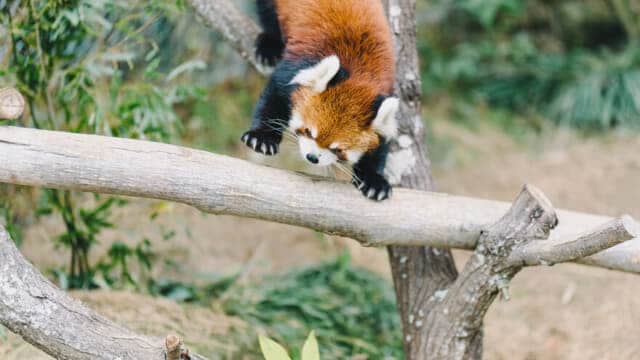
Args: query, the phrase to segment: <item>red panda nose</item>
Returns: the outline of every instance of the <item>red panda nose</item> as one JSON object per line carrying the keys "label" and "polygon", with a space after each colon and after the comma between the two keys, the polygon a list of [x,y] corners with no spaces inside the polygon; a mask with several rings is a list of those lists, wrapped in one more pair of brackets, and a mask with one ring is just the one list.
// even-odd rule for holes
{"label": "red panda nose", "polygon": [[307,154],[306,157],[307,160],[313,164],[318,164],[319,162],[319,160],[317,156],[312,154]]}

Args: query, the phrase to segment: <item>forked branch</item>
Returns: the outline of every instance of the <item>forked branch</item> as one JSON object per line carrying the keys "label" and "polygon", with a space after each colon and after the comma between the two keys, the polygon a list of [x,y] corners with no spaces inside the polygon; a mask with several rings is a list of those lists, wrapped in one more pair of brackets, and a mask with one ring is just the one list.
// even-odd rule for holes
{"label": "forked branch", "polygon": [[425,330],[421,335],[426,337],[420,343],[426,346],[422,353],[430,354],[436,359],[445,360],[452,359],[482,359],[481,342],[476,340],[482,338],[483,320],[487,310],[499,292],[507,294],[509,282],[521,268],[521,265],[509,266],[507,260],[515,248],[532,243],[544,242],[549,236],[552,229],[558,225],[558,219],[551,203],[540,190],[532,186],[526,186],[503,217],[483,231],[473,255],[465,265],[459,276],[451,286],[443,290],[443,295],[433,299],[428,318],[424,319]]}

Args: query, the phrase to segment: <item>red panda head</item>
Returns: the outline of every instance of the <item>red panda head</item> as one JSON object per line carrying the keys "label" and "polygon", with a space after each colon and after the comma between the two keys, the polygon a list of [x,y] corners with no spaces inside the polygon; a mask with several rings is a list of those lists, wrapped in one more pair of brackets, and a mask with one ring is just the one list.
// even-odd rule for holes
{"label": "red panda head", "polygon": [[378,147],[383,136],[387,141],[396,136],[397,128],[395,117],[400,102],[394,97],[383,97],[370,82],[356,79],[348,79],[336,85],[329,87],[329,83],[340,72],[340,63],[337,56],[329,56],[312,67],[300,71],[290,83],[299,85],[292,95],[292,115],[289,125],[290,130],[298,136],[301,155],[311,163],[324,166],[339,162],[356,163],[365,153]]}

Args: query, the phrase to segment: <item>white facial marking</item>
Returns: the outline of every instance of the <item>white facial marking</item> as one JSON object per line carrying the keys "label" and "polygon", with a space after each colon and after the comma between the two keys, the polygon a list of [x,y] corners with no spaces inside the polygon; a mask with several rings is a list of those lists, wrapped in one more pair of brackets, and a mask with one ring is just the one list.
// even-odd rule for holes
{"label": "white facial marking", "polygon": [[311,87],[314,92],[319,93],[325,91],[328,84],[331,80],[338,72],[340,69],[340,61],[338,57],[333,55],[323,59],[317,64],[309,68],[302,70],[291,80],[290,84],[297,84],[308,87]]}
{"label": "white facial marking", "polygon": [[399,108],[399,100],[393,97],[389,97],[384,100],[379,109],[375,119],[372,124],[373,128],[381,135],[389,139],[395,138],[397,134],[397,129],[396,114]]}
{"label": "white facial marking", "polygon": [[296,133],[294,132],[302,127],[303,127],[303,123],[302,118],[299,113],[294,111],[289,122],[289,129],[290,131]]}
{"label": "white facial marking", "polygon": [[303,136],[299,136],[299,146],[301,155],[306,161],[308,155],[314,156],[318,159],[318,163],[313,165],[323,166],[327,166],[332,164],[337,161],[337,157],[330,151],[326,149],[322,149],[318,147],[317,143],[312,139]]}
{"label": "white facial marking", "polygon": [[329,147],[330,149],[334,149],[334,150],[339,148],[340,146],[340,144],[336,142],[332,143]]}
{"label": "white facial marking", "polygon": [[311,128],[311,136],[315,139],[317,138],[318,132],[317,128]]}

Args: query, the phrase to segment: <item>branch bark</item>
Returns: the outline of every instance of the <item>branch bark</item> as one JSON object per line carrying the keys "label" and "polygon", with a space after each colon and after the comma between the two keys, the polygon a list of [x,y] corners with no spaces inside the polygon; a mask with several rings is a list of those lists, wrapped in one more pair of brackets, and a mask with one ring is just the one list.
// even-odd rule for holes
{"label": "branch bark", "polygon": [[255,57],[254,43],[260,31],[258,26],[250,19],[246,15],[242,14],[232,2],[224,0],[187,0],[197,14],[204,22],[208,26],[214,29],[222,35],[225,39],[238,53],[261,73],[266,74],[270,73],[270,68],[263,66]]}
{"label": "branch bark", "polygon": [[[20,253],[4,228],[0,226],[0,302],[0,323],[33,345],[55,358],[75,360],[112,359],[139,359],[164,360],[166,352],[163,340],[137,334],[97,314],[56,287],[41,275]],[[206,359],[198,355],[191,355],[192,359]]]}
{"label": "branch bark", "polygon": [[482,343],[483,321],[486,312],[498,293],[502,292],[508,299],[508,284],[522,266],[507,266],[508,259],[513,249],[520,246],[547,239],[551,230],[559,223],[550,201],[537,189],[527,185],[505,216],[482,232],[478,246],[460,274],[453,284],[428,301],[431,310],[425,318],[426,329],[420,334],[423,338],[420,343],[424,344],[420,352],[434,359],[482,359]]}
{"label": "branch bark", "polygon": [[517,265],[524,266],[546,265],[549,266],[558,263],[573,261],[577,261],[627,241],[640,236],[640,226],[630,216],[625,216],[615,219],[588,233],[580,236],[572,241],[560,241],[534,242],[515,250],[508,259],[508,265],[513,266]]}
{"label": "branch bark", "polygon": [[[392,199],[383,203],[376,203],[364,198],[349,184],[304,176],[288,171],[261,166],[238,159],[172,145],[136,140],[4,126],[0,128],[0,182],[24,185],[169,200],[194,206],[208,213],[238,215],[311,228],[319,231],[353,238],[368,246],[399,245],[411,246],[426,245],[444,248],[474,249],[483,229],[501,217],[510,205],[506,203],[402,189],[397,189]],[[585,230],[610,222],[611,218],[559,210],[560,225],[550,237],[553,244],[564,244],[584,255],[624,240],[618,226],[609,227],[610,231],[593,236],[605,240],[597,246],[581,247],[574,242]],[[608,255],[615,247],[585,261],[593,265],[640,273],[640,243],[633,220],[626,218],[618,221],[636,238],[630,241],[623,258],[615,251],[613,256]],[[533,247],[522,252],[528,256],[543,256],[547,248]],[[616,237],[614,242],[608,236]]]}

